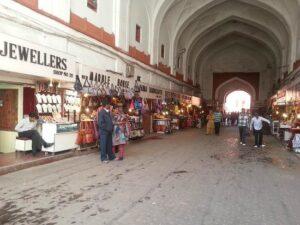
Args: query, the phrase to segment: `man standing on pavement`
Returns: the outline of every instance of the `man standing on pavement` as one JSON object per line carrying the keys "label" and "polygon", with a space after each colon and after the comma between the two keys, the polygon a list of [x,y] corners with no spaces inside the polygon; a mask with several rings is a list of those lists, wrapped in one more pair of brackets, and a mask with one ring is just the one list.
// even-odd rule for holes
{"label": "man standing on pavement", "polygon": [[214,114],[215,131],[215,134],[218,135],[219,135],[220,131],[221,123],[222,119],[222,115],[219,109],[220,108],[217,108],[215,113]]}
{"label": "man standing on pavement", "polygon": [[244,147],[246,144],[246,139],[247,129],[249,118],[247,114],[246,113],[245,109],[243,108],[241,113],[240,114],[238,118],[238,123],[240,138],[240,145],[241,143]]}
{"label": "man standing on pavement", "polygon": [[112,150],[112,141],[113,123],[111,114],[110,110],[111,106],[108,102],[109,101],[104,101],[103,104],[103,108],[99,113],[98,117],[98,121],[100,136],[100,158],[103,163],[108,163],[110,159],[111,160],[115,160],[115,156]]}
{"label": "man standing on pavement", "polygon": [[268,123],[269,125],[270,123],[270,121],[260,116],[259,116],[257,112],[255,112],[254,116],[251,121],[250,127],[251,131],[253,128],[254,132],[255,139],[255,143],[254,147],[256,148],[261,147],[265,147],[265,145],[263,145],[263,125],[262,123],[263,121]]}

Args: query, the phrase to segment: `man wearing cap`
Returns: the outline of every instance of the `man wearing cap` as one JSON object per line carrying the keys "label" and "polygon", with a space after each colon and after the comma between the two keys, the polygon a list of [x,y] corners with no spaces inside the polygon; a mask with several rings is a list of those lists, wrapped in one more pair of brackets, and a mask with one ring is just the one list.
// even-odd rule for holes
{"label": "man wearing cap", "polygon": [[34,112],[29,113],[29,117],[23,119],[19,122],[15,128],[15,132],[16,130],[18,133],[19,138],[27,138],[32,140],[32,151],[33,155],[36,155],[37,152],[41,151],[43,145],[46,148],[53,146],[53,143],[48,143],[45,141],[43,139],[36,129],[37,124],[37,120],[39,119],[38,115]]}
{"label": "man wearing cap", "polygon": [[110,159],[110,161],[115,159],[115,156],[112,150],[112,143],[113,123],[112,118],[110,110],[111,106],[109,102],[104,100],[103,105],[103,109],[99,112],[98,117],[98,121],[100,136],[100,158],[103,163],[108,163]]}

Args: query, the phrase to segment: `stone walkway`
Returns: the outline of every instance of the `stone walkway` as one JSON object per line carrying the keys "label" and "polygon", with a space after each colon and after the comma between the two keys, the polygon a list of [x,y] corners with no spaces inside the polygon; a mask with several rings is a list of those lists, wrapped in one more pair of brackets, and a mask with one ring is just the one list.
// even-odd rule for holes
{"label": "stone walkway", "polygon": [[293,153],[285,152],[273,137],[266,137],[267,147],[263,150],[255,150],[250,146],[243,147],[238,145],[237,130],[233,128],[227,128],[222,130],[221,136],[205,136],[203,130],[188,130],[168,136],[157,137],[144,141],[135,142],[128,147],[126,160],[122,162],[112,162],[108,164],[100,164],[97,153],[68,159],[24,170],[6,175],[0,177],[0,224],[59,225],[79,224],[94,225],[108,224],[113,225],[210,225],[300,225],[300,160]]}

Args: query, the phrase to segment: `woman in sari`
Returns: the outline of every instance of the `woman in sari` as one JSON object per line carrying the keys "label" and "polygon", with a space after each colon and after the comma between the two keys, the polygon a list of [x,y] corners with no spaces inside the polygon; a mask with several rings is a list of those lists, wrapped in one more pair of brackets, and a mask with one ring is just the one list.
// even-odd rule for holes
{"label": "woman in sari", "polygon": [[207,129],[206,134],[208,135],[212,135],[214,131],[214,121],[215,117],[214,119],[214,114],[212,110],[210,110],[209,113],[209,115],[207,115],[207,122],[208,120],[207,125]]}

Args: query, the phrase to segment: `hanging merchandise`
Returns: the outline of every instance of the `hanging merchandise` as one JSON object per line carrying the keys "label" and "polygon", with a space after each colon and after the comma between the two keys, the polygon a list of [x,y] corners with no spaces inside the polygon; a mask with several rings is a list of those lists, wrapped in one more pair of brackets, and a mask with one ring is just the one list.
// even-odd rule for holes
{"label": "hanging merchandise", "polygon": [[142,102],[142,114],[144,114],[148,112],[149,112],[150,108],[149,110],[149,106],[148,103],[146,99],[143,99]]}
{"label": "hanging merchandise", "polygon": [[135,92],[139,93],[141,90],[137,80],[135,82],[134,88],[134,92]]}
{"label": "hanging merchandise", "polygon": [[80,124],[80,128],[78,134],[76,142],[77,145],[90,144],[95,142],[96,140],[93,124],[91,121],[82,121]]}
{"label": "hanging merchandise", "polygon": [[78,92],[82,91],[83,87],[78,74],[77,76],[76,74],[76,78],[74,86],[74,90]]}
{"label": "hanging merchandise", "polygon": [[88,77],[86,77],[84,83],[82,91],[84,93],[89,93],[91,86],[90,82],[88,81]]}
{"label": "hanging merchandise", "polygon": [[130,107],[129,105],[129,110],[133,111],[135,109],[134,100],[131,100]]}
{"label": "hanging merchandise", "polygon": [[133,98],[134,94],[131,89],[127,89],[125,92],[124,96],[126,100],[131,100]]}
{"label": "hanging merchandise", "polygon": [[141,99],[135,99],[134,104],[135,111],[136,110],[141,110],[142,108],[142,104],[140,100]]}

